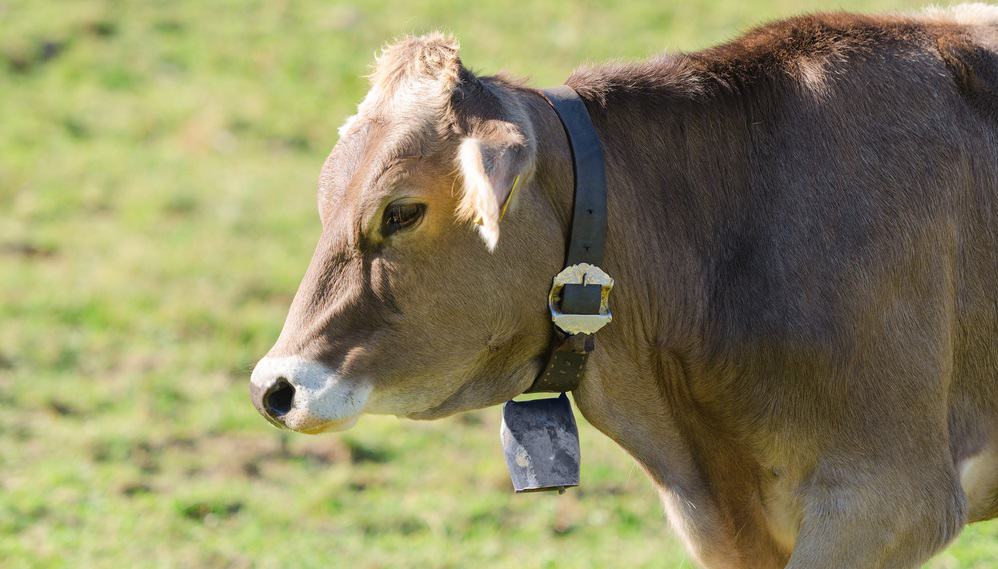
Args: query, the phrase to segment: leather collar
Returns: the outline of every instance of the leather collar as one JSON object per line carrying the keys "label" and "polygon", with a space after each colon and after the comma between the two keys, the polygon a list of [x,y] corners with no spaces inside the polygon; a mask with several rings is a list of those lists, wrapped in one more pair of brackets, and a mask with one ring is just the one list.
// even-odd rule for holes
{"label": "leather collar", "polygon": [[545,99],[558,115],[568,139],[573,163],[574,191],[574,205],[564,269],[555,277],[549,297],[549,307],[554,325],[552,349],[544,369],[526,392],[563,392],[575,390],[582,378],[588,357],[595,345],[593,334],[612,319],[607,300],[614,281],[598,266],[602,263],[607,228],[606,179],[604,159],[600,141],[584,102],[571,87],[564,85],[542,91]]}

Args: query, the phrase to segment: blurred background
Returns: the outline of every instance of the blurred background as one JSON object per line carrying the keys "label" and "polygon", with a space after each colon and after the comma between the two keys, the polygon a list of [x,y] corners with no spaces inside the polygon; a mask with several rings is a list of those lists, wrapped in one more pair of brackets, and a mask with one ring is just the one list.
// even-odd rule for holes
{"label": "blurred background", "polygon": [[[481,72],[507,71],[540,86],[557,85],[578,64],[612,58],[637,59],[665,50],[694,50],[732,37],[747,27],[777,17],[821,9],[912,9],[898,1],[663,0],[619,3],[533,0],[450,3],[439,0],[345,3],[316,0],[203,1],[0,0],[0,567],[180,567],[519,568],[690,567],[644,474],[624,453],[588,425],[582,425],[583,486],[564,495],[512,495],[498,442],[498,407],[429,424],[370,416],[347,434],[312,437],[280,433],[258,416],[247,400],[248,371],[275,339],[319,233],[314,194],[319,168],[336,139],[336,129],[365,93],[368,68],[378,47],[399,34],[442,29],[458,35],[465,64]],[[998,521],[972,527],[928,568],[998,568]]]}

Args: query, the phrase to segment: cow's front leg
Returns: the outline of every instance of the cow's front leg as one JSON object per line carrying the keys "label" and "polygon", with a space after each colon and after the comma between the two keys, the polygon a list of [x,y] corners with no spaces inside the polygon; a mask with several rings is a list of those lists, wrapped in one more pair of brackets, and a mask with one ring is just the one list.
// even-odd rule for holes
{"label": "cow's front leg", "polygon": [[912,457],[908,463],[890,466],[874,465],[858,468],[837,460],[825,460],[806,487],[806,508],[799,535],[787,569],[914,569],[942,548],[957,535],[966,522],[967,510],[966,499],[952,465],[943,460],[938,464],[926,464],[921,457]]}

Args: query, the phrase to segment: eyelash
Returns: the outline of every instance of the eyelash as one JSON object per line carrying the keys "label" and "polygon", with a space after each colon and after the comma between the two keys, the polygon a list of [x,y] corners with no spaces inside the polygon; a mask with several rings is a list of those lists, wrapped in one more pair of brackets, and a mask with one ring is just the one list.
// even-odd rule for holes
{"label": "eyelash", "polygon": [[388,205],[383,213],[381,231],[383,237],[388,237],[398,232],[410,230],[416,227],[424,217],[427,205],[419,203],[404,202],[402,203],[393,203]]}

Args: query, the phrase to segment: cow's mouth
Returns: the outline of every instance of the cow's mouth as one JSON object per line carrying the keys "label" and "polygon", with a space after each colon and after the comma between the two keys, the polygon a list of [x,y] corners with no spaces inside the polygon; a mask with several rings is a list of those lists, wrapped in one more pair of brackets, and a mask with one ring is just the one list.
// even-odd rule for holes
{"label": "cow's mouth", "polygon": [[352,417],[328,422],[312,427],[296,429],[299,432],[306,434],[318,434],[330,432],[336,432],[345,431],[353,427],[357,422],[359,418],[359,415]]}

